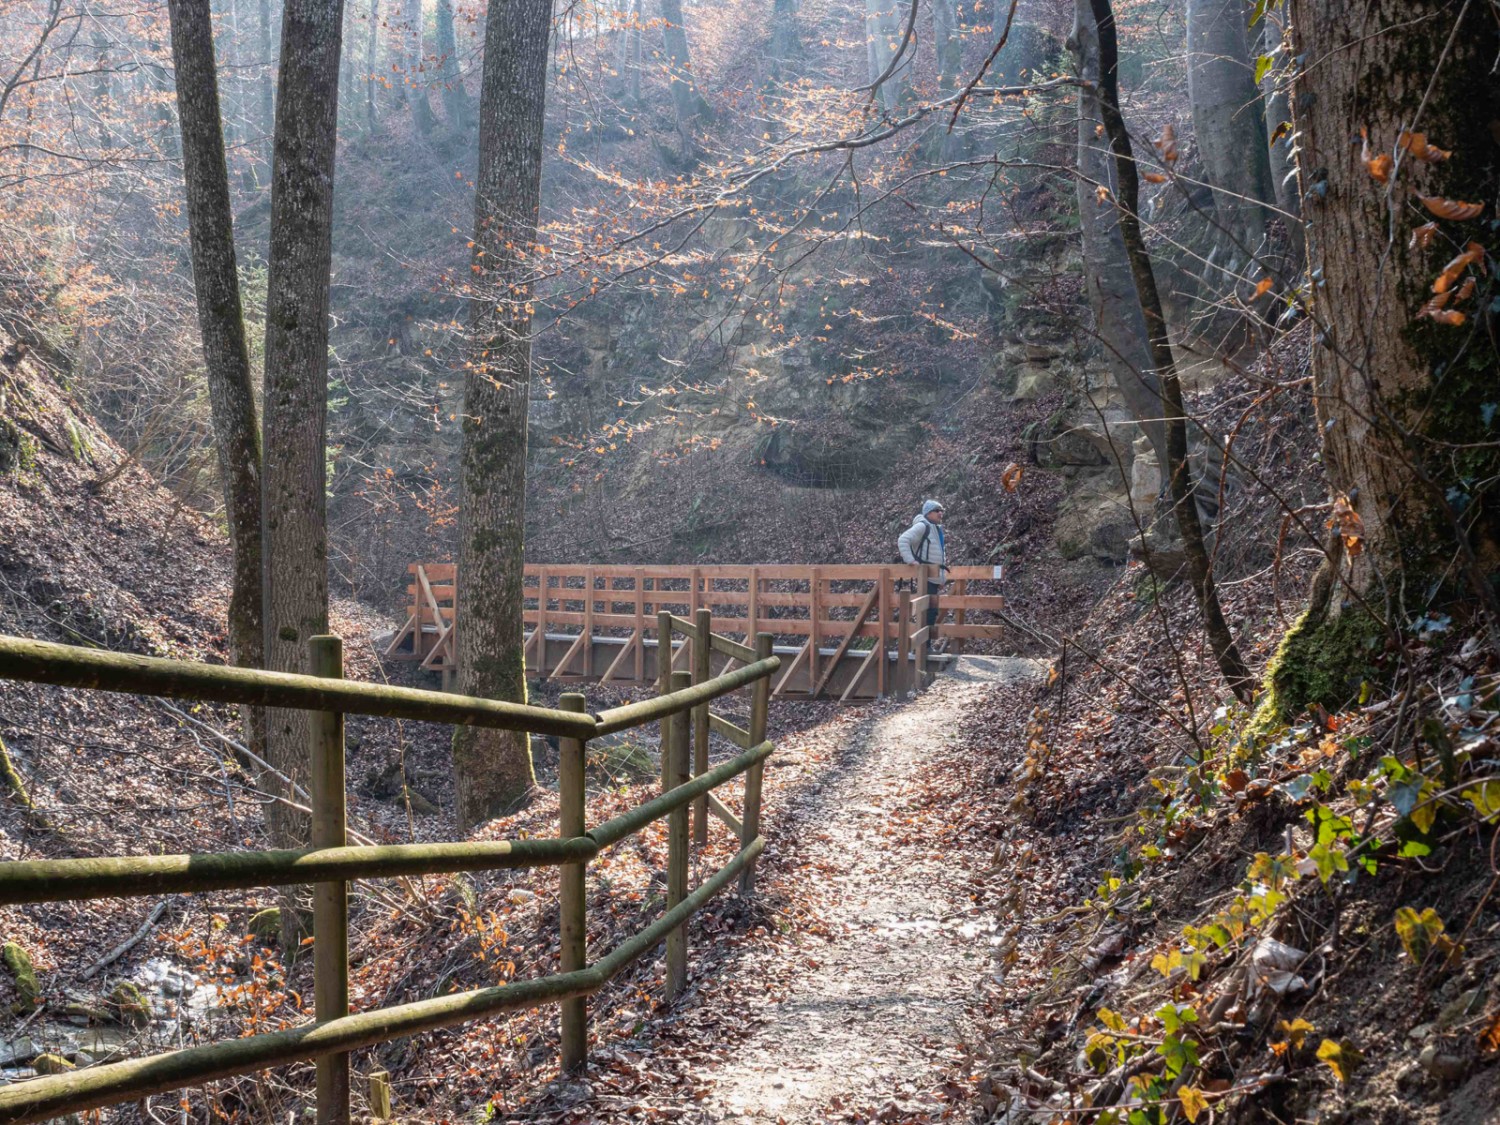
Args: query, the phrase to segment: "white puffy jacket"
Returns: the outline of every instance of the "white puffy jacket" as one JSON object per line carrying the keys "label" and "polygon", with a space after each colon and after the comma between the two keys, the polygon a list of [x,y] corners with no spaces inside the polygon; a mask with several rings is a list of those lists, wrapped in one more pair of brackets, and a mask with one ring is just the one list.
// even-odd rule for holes
{"label": "white puffy jacket", "polygon": [[901,534],[898,540],[898,546],[903,562],[909,565],[926,563],[946,570],[946,554],[942,529],[924,516],[919,516],[908,530]]}

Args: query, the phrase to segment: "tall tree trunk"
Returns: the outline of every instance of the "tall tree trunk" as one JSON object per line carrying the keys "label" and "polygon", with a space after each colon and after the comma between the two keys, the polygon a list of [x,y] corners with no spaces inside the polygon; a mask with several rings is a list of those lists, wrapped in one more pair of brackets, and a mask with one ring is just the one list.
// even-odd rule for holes
{"label": "tall tree trunk", "polygon": [[773,75],[779,75],[783,64],[801,56],[803,52],[797,17],[797,0],[773,0],[772,29],[770,51],[771,71]]}
{"label": "tall tree trunk", "polygon": [[[534,269],[552,0],[513,0],[508,5],[491,4],[487,17],[479,122],[480,147],[477,179],[474,268],[483,288],[473,308],[459,473],[459,533],[457,595],[459,690],[468,695],[524,702],[523,608],[524,512],[531,353],[528,274]],[[463,831],[514,806],[535,784],[527,735],[470,727],[458,727],[453,742],[458,824]]]}
{"label": "tall tree trunk", "polygon": [[890,74],[882,80],[902,46],[909,9],[908,5],[897,0],[865,0],[868,79],[870,83],[881,82],[877,94],[887,113],[894,113],[906,98],[906,85],[914,44],[907,42],[905,52]]}
{"label": "tall tree trunk", "polygon": [[[168,0],[196,300],[233,563],[228,628],[232,661],[241,667],[260,668],[264,662],[261,511],[261,451],[238,280],[224,140],[221,130],[209,0]],[[253,707],[246,710],[247,744],[257,756],[264,756],[264,715]]]}
{"label": "tall tree trunk", "polygon": [[379,41],[378,32],[380,20],[380,0],[370,0],[369,17],[365,46],[365,87],[364,108],[365,126],[368,131],[373,131],[377,126],[378,121],[376,97],[376,78],[379,68]]}
{"label": "tall tree trunk", "polygon": [[404,97],[413,115],[413,122],[419,133],[428,134],[433,129],[434,119],[430,106],[424,44],[425,25],[422,0],[405,0],[404,22],[406,35],[404,57],[405,76]]}
{"label": "tall tree trunk", "polygon": [[257,79],[257,122],[262,139],[260,147],[265,165],[269,170],[275,121],[274,108],[276,73],[276,38],[273,27],[272,5],[269,0],[258,0],[258,29],[260,41],[260,67]]}
{"label": "tall tree trunk", "polygon": [[439,58],[439,73],[443,86],[443,99],[444,109],[450,129],[461,130],[468,128],[471,111],[470,100],[461,75],[456,45],[453,0],[437,0],[436,15],[436,47]]}
{"label": "tall tree trunk", "polygon": [[629,97],[634,104],[639,105],[642,100],[642,74],[644,66],[644,25],[645,19],[644,0],[631,0],[631,14],[632,18],[628,43],[628,85]]}
{"label": "tall tree trunk", "polygon": [[1114,160],[1102,135],[1103,121],[1099,98],[1099,39],[1089,0],[1076,0],[1075,23],[1069,42],[1079,77],[1092,83],[1079,88],[1076,189],[1082,239],[1084,280],[1105,365],[1129,412],[1150,441],[1165,475],[1168,457],[1161,389],[1152,360],[1147,331],[1120,228],[1117,208],[1098,199],[1097,185],[1106,185],[1112,198],[1117,194]]}
{"label": "tall tree trunk", "polygon": [[962,57],[962,42],[959,32],[956,0],[932,0],[932,21],[934,45],[940,88],[946,91],[958,88],[961,81]]}
{"label": "tall tree trunk", "polygon": [[[342,0],[287,0],[284,10],[273,163],[265,345],[263,517],[267,668],[305,673],[308,638],[327,632],[326,423],[330,265]],[[304,711],[268,710],[268,761],[285,774],[306,779],[309,727]],[[272,836],[279,847],[306,841],[307,819],[277,804],[267,807]]]}
{"label": "tall tree trunk", "polygon": [[[1353,551],[1335,552],[1307,616],[1283,647],[1272,684],[1286,713],[1314,701],[1333,707],[1351,697],[1372,661],[1371,644],[1382,645],[1379,628],[1425,612],[1479,613],[1495,636],[1497,614],[1492,580],[1500,557],[1500,507],[1489,484],[1500,472],[1495,446],[1495,389],[1500,380],[1496,348],[1493,275],[1487,262],[1473,262],[1458,272],[1447,292],[1462,291],[1464,275],[1478,278],[1477,293],[1462,300],[1450,297],[1442,313],[1462,313],[1463,324],[1447,324],[1421,314],[1445,265],[1475,239],[1494,252],[1493,225],[1500,199],[1494,120],[1499,116],[1492,65],[1500,46],[1500,33],[1488,5],[1426,0],[1375,0],[1353,8],[1336,0],[1292,0],[1294,50],[1307,64],[1295,80],[1300,173],[1305,194],[1309,264],[1322,278],[1313,309],[1320,331],[1311,364],[1325,467],[1335,499],[1349,506],[1333,515]],[[1484,204],[1475,219],[1436,219],[1419,197]],[[1402,131],[1418,132],[1453,156],[1427,163],[1397,145]],[[1372,160],[1383,153],[1395,159],[1384,185],[1372,175],[1350,133],[1366,132]],[[1413,232],[1430,222],[1436,227],[1428,245]]]}
{"label": "tall tree trunk", "polygon": [[681,0],[660,0],[660,14],[663,22],[662,35],[670,85],[679,128],[686,128],[694,118],[708,118],[712,116],[711,108],[701,93],[694,76],[682,7]]}
{"label": "tall tree trunk", "polygon": [[1110,0],[1090,0],[1099,50],[1099,107],[1115,159],[1119,223],[1148,336],[1152,365],[1159,379],[1166,429],[1168,464],[1174,511],[1183,542],[1187,566],[1212,651],[1229,688],[1243,702],[1249,702],[1253,683],[1224,617],[1203,536],[1188,461],[1187,426],[1184,404],[1162,305],[1138,220],[1139,182],[1132,147],[1119,105],[1117,32]]}
{"label": "tall tree trunk", "polygon": [[1268,143],[1268,160],[1275,202],[1288,235],[1289,266],[1288,277],[1297,272],[1304,257],[1305,249],[1301,221],[1300,194],[1297,182],[1292,111],[1289,94],[1292,73],[1285,35],[1284,10],[1266,11],[1260,26],[1260,53],[1273,61],[1260,83]]}
{"label": "tall tree trunk", "polygon": [[1218,231],[1210,255],[1211,264],[1235,274],[1246,268],[1249,254],[1258,252],[1265,236],[1265,203],[1274,201],[1260,93],[1254,81],[1254,67],[1247,39],[1248,5],[1242,0],[1188,0],[1186,21],[1189,94],[1195,137],[1213,194]]}

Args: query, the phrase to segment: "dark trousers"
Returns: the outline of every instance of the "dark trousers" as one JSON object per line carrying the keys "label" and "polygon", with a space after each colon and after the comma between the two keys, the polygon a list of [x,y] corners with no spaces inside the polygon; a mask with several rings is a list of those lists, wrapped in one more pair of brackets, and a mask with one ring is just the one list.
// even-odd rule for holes
{"label": "dark trousers", "polygon": [[935,639],[933,631],[938,619],[939,611],[938,596],[943,584],[939,581],[928,580],[926,584],[927,593],[929,597],[928,608],[926,614],[926,625],[929,629],[928,638],[930,642]]}

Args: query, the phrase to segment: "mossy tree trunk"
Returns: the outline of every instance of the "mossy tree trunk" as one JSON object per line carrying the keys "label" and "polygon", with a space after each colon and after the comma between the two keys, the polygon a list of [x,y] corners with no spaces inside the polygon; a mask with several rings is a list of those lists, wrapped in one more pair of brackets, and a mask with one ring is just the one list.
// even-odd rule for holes
{"label": "mossy tree trunk", "polygon": [[[1472,296],[1450,300],[1445,312],[1463,313],[1462,324],[1446,324],[1422,315],[1435,278],[1473,240],[1496,252],[1494,221],[1500,201],[1500,104],[1491,67],[1500,47],[1500,34],[1489,5],[1455,5],[1439,0],[1377,0],[1353,7],[1338,0],[1291,0],[1293,50],[1305,67],[1295,78],[1300,173],[1304,194],[1317,340],[1311,363],[1324,463],[1334,500],[1347,503],[1353,514],[1341,522],[1351,548],[1330,558],[1313,608],[1292,644],[1307,659],[1347,660],[1346,644],[1323,645],[1315,634],[1366,634],[1365,657],[1378,642],[1375,628],[1352,626],[1348,614],[1390,627],[1423,613],[1476,611],[1494,640],[1497,616],[1493,579],[1500,553],[1495,495],[1497,375],[1493,272],[1478,262],[1464,271],[1478,282]],[[1370,662],[1365,658],[1323,682],[1326,706],[1346,701]],[[1402,131],[1418,132],[1453,155],[1439,162],[1423,162],[1397,145]],[[1484,205],[1475,219],[1435,219],[1422,196]],[[1289,712],[1315,700],[1294,697],[1290,651],[1283,654],[1278,675]],[[1373,176],[1356,135],[1368,134],[1369,158],[1392,157],[1388,184]],[[1433,223],[1430,245],[1414,233]]]}
{"label": "mossy tree trunk", "polygon": [[[551,6],[550,0],[518,0],[508,5],[491,4],[486,23],[484,66],[479,112],[480,144],[477,182],[474,267],[481,291],[474,303],[466,375],[459,477],[459,536],[456,605],[460,692],[519,703],[525,700],[523,629],[524,496],[531,355],[529,303],[537,260],[536,242]],[[464,831],[512,807],[535,783],[527,735],[461,726],[453,736],[458,826]]]}

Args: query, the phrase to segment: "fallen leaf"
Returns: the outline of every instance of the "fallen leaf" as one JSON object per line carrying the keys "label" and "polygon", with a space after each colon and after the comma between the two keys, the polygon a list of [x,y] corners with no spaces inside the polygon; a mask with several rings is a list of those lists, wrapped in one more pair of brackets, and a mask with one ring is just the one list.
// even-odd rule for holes
{"label": "fallen leaf", "polygon": [[1001,473],[1001,483],[1007,492],[1016,493],[1025,471],[1018,463],[1010,462]]}
{"label": "fallen leaf", "polygon": [[1363,1062],[1363,1054],[1347,1042],[1324,1039],[1318,1048],[1316,1054],[1318,1059],[1327,1064],[1340,1082],[1347,1083],[1354,1071]]}
{"label": "fallen leaf", "polygon": [[1142,177],[1147,183],[1158,184],[1166,182],[1167,177],[1161,173],[1151,172],[1142,172]]}
{"label": "fallen leaf", "polygon": [[1257,284],[1255,290],[1254,297],[1258,298],[1268,292],[1273,287],[1273,279],[1267,277],[1261,279]]}

